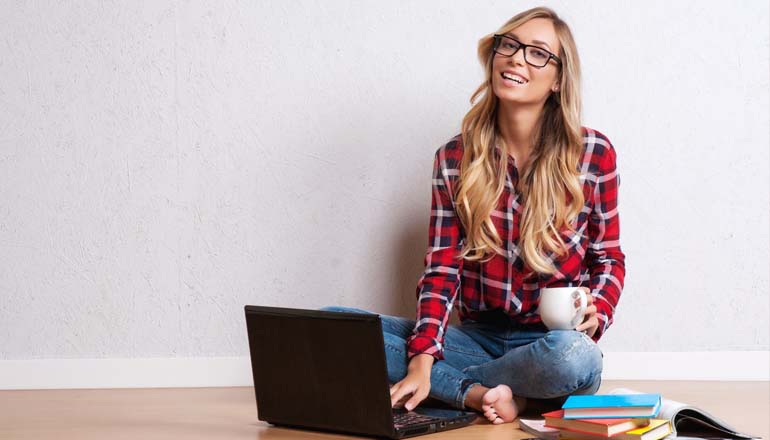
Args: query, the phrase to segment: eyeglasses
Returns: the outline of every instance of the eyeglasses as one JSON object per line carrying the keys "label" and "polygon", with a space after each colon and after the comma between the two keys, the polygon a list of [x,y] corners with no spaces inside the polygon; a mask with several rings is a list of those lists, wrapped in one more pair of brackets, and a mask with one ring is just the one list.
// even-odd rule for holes
{"label": "eyeglasses", "polygon": [[537,46],[524,44],[513,38],[506,35],[495,34],[493,50],[497,54],[508,57],[512,57],[520,48],[524,47],[524,58],[527,63],[537,68],[541,68],[546,66],[550,59],[554,59],[559,64],[561,64],[561,60],[551,52]]}

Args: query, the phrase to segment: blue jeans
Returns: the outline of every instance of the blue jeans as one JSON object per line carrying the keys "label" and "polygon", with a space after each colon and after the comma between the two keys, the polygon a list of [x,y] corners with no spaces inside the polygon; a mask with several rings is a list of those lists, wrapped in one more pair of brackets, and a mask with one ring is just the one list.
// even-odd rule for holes
{"label": "blue jeans", "polygon": [[[572,394],[593,394],[600,388],[603,354],[595,342],[583,333],[572,330],[559,330],[549,331],[541,326],[523,326],[514,322],[500,312],[484,312],[480,321],[467,320],[459,325],[449,325],[445,333],[444,348],[444,359],[434,362],[431,372],[431,387],[429,396],[456,408],[466,409],[464,403],[468,391],[476,383],[490,388],[503,383],[510,387],[514,395],[531,399],[551,399],[565,397]],[[413,334],[415,320],[380,314],[385,346],[389,383],[394,384],[406,377],[408,364],[406,339]],[[372,313],[361,309],[332,306],[320,310],[365,313]]]}

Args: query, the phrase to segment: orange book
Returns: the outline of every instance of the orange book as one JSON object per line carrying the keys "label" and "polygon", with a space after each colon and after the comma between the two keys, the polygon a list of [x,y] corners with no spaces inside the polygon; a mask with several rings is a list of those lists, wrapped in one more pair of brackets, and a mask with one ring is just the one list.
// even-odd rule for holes
{"label": "orange book", "polygon": [[[610,438],[614,440],[659,440],[669,435],[672,431],[670,420],[664,419],[652,419],[648,426],[636,429],[623,433],[618,434]],[[600,436],[563,430],[560,430],[559,440],[601,440],[607,438]]]}
{"label": "orange book", "polygon": [[545,419],[545,426],[569,431],[596,435],[605,437],[609,437],[632,430],[649,425],[651,419],[645,418],[602,419],[563,419],[564,412],[563,409],[542,414]]}

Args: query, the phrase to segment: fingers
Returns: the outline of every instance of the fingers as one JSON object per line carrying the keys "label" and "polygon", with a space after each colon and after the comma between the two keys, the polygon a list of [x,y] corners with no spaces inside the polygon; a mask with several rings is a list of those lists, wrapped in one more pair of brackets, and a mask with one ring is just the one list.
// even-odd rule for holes
{"label": "fingers", "polygon": [[[427,398],[430,388],[429,382],[425,383],[416,382],[407,378],[397,383],[390,388],[391,402],[391,407],[395,407],[403,400],[407,400],[403,406],[410,411],[419,405],[420,402]],[[411,394],[411,398],[407,399]]]}
{"label": "fingers", "polygon": [[395,406],[405,395],[409,393],[407,387],[403,386],[401,381],[391,388],[391,407],[395,407]]}
{"label": "fingers", "polygon": [[594,319],[580,325],[580,326],[576,327],[576,331],[579,331],[584,333],[591,338],[595,334],[598,329],[599,324],[598,319],[594,318]]}
{"label": "fingers", "polygon": [[592,322],[592,318],[589,318],[580,324],[574,329],[577,331],[583,331],[589,327],[590,327]]}
{"label": "fingers", "polygon": [[[411,410],[427,397],[427,392],[423,392],[418,386],[412,383],[403,383],[403,381],[391,388],[391,407],[396,407],[397,404],[403,400],[406,400],[406,396],[412,395],[412,398],[408,400],[404,406],[407,410]],[[399,387],[397,388],[394,393],[393,388]]]}
{"label": "fingers", "polygon": [[391,399],[391,407],[395,407],[395,406],[402,398],[405,393],[402,388],[403,380],[391,387],[390,391]]}
{"label": "fingers", "polygon": [[587,331],[586,333],[590,333],[590,337],[595,333],[595,329],[597,329],[599,324],[598,319],[594,315],[589,319],[588,319],[576,327],[575,330],[580,332]]}
{"label": "fingers", "polygon": [[413,409],[421,402],[427,397],[427,392],[419,391],[418,390],[408,402],[404,405],[406,409],[410,411]]}

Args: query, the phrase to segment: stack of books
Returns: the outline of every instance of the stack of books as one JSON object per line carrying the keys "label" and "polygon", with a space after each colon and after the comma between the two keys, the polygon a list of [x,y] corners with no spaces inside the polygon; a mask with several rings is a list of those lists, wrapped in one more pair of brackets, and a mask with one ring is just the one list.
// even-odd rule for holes
{"label": "stack of books", "polygon": [[558,439],[563,440],[659,440],[672,433],[672,427],[669,419],[657,419],[661,406],[661,394],[615,394],[613,395],[578,395],[568,397],[561,410],[543,414],[545,427],[559,430]]}
{"label": "stack of books", "polygon": [[642,392],[625,388],[615,388],[605,395],[569,397],[562,410],[542,414],[546,419],[519,419],[519,427],[524,431],[544,440],[580,439],[593,440],[638,439],[649,440],[658,439],[670,432],[669,438],[684,437],[708,439],[733,439],[748,440],[760,437],[739,432],[729,425],[703,409],[692,405],[664,398],[658,394],[646,395],[646,397],[631,397],[645,394]]}

